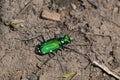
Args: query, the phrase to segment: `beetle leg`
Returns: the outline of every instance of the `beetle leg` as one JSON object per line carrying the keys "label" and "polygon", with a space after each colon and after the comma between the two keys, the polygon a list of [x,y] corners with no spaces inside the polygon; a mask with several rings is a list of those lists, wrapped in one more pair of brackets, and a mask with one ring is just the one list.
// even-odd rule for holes
{"label": "beetle leg", "polygon": [[48,54],[50,58],[51,58],[51,54]]}
{"label": "beetle leg", "polygon": [[33,40],[39,37],[42,37],[43,41],[39,40],[40,42],[44,42],[45,40],[43,36],[41,35],[27,39],[23,39],[15,38],[15,39],[23,41],[28,41]]}
{"label": "beetle leg", "polygon": [[[52,56],[52,57],[47,59],[47,60],[42,63],[42,65],[39,65],[37,63],[37,66],[40,70],[43,66],[43,65],[47,65],[45,64],[49,62],[47,61],[49,61],[54,57],[56,56]],[[39,60],[39,59],[38,58],[38,60]]]}
{"label": "beetle leg", "polygon": [[61,49],[57,49],[61,52],[61,57],[62,55],[62,50]]}
{"label": "beetle leg", "polygon": [[[51,52],[50,54],[48,54],[51,59],[54,55],[55,57],[55,53]],[[53,56],[50,55],[52,54]]]}
{"label": "beetle leg", "polygon": [[54,31],[54,38],[57,39],[57,35]]}
{"label": "beetle leg", "polygon": [[23,41],[28,41],[38,38],[36,37],[40,37],[40,35],[32,38],[27,39],[23,39],[15,38],[15,39]]}
{"label": "beetle leg", "polygon": [[91,60],[88,55],[84,54],[81,53],[75,50],[65,46],[62,46],[62,48],[65,48],[75,52],[76,53],[81,55],[89,61],[91,61]]}
{"label": "beetle leg", "polygon": [[42,36],[44,35],[40,35],[44,43],[46,41],[44,37]]}
{"label": "beetle leg", "polygon": [[57,60],[60,65],[61,68],[63,73],[64,73],[63,67],[60,60],[58,59],[58,55],[56,54],[57,52],[56,50],[54,54],[52,51],[51,55],[52,54],[57,57]]}
{"label": "beetle leg", "polygon": [[81,54],[81,53],[75,50],[65,46],[62,46],[63,50],[64,48],[67,49],[68,49],[75,52],[79,54]]}
{"label": "beetle leg", "polygon": [[56,54],[52,52],[53,53],[51,53],[54,57]]}
{"label": "beetle leg", "polygon": [[63,36],[62,32],[60,32],[59,37],[62,38]]}
{"label": "beetle leg", "polygon": [[42,65],[47,65],[45,64],[49,62],[47,61],[49,61],[54,57],[55,57],[55,53],[52,52],[51,54],[54,55],[52,56],[49,54],[50,59],[49,57],[45,62],[41,63],[43,64],[39,66],[39,65],[36,66],[40,69],[44,66]]}

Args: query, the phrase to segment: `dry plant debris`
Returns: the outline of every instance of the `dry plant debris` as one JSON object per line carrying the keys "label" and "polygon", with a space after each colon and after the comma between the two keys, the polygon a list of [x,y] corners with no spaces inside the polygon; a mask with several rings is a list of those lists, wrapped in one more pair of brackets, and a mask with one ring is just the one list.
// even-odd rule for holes
{"label": "dry plant debris", "polygon": [[60,21],[60,14],[56,12],[52,11],[54,12],[47,10],[43,10],[43,11],[41,16],[46,19],[57,21]]}

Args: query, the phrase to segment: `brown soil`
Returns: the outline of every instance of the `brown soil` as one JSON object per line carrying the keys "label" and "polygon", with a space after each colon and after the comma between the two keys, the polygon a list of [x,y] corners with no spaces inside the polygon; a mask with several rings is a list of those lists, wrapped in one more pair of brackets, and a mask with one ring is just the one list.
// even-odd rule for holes
{"label": "brown soil", "polygon": [[[111,71],[118,76],[120,76],[120,57],[119,53],[120,49],[120,0],[0,0],[0,80],[118,80],[115,76],[110,75],[105,71],[92,63],[94,60],[100,64],[104,65]],[[65,45],[70,48],[76,50],[74,51],[65,49],[61,51],[57,51],[56,56],[52,58],[44,65],[42,65],[46,60],[51,58],[47,55],[42,56],[35,54],[35,49],[36,45],[40,44],[41,36],[34,39],[26,41],[21,41],[24,39],[29,39],[38,36],[42,34],[46,40],[54,37],[54,33],[59,34],[61,31],[64,35],[69,34],[73,40],[69,44]],[[46,19],[41,16],[43,10],[49,10],[52,12],[57,12],[60,16],[60,21],[51,20],[46,18]],[[66,74],[70,73],[75,72],[75,76],[67,78],[62,78]],[[77,55],[75,51],[76,51],[82,53]]]}

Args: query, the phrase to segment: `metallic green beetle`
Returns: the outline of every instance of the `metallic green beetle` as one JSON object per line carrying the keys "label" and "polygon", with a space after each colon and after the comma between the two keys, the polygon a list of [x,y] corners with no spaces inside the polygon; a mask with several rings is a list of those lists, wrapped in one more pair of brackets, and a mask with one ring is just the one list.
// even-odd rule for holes
{"label": "metallic green beetle", "polygon": [[64,37],[55,38],[57,37],[47,40],[46,42],[42,36],[43,40],[43,42],[37,46],[35,52],[37,52],[37,54],[42,55],[44,55],[52,53],[54,51],[56,51],[63,47],[63,45],[64,45],[70,42],[71,40],[69,35],[65,35]]}

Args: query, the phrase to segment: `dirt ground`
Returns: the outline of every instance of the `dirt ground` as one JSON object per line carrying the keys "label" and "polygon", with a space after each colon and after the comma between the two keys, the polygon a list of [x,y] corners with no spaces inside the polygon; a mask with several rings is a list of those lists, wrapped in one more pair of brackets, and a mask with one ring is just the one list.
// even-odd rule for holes
{"label": "dirt ground", "polygon": [[[119,54],[120,48],[120,0],[0,0],[0,80],[120,80],[120,52]],[[50,39],[54,37],[54,33],[59,34],[61,31],[64,35],[68,34],[73,39],[69,44],[65,45],[73,50],[68,49],[64,49],[58,50],[55,57],[51,58],[50,56],[46,55],[43,56],[35,54],[35,47],[39,44],[42,38],[37,36],[43,35],[46,40]],[[50,58],[50,60],[45,64],[43,63]],[[70,76],[70,73],[74,73],[74,74]],[[69,75],[69,78],[64,76]],[[43,13],[45,9],[47,12]],[[30,39],[35,37],[37,38],[34,39]],[[46,14],[48,16],[42,16]]]}

